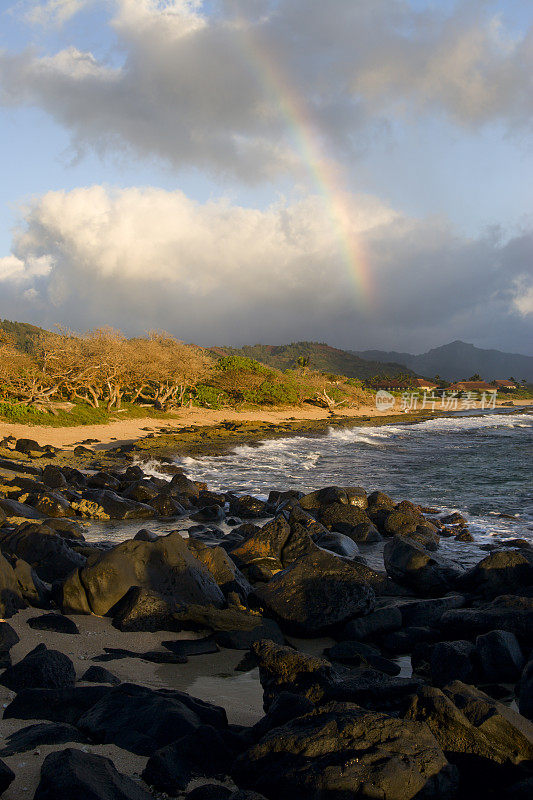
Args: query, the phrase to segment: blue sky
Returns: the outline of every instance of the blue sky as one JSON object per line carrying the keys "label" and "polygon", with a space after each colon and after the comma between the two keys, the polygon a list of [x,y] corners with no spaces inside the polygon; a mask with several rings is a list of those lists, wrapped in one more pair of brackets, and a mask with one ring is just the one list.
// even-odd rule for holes
{"label": "blue sky", "polygon": [[[533,7],[526,0],[447,2],[377,0],[372,7],[333,0],[328,16],[311,0],[199,3],[176,0],[50,0],[40,3],[9,3],[0,18],[0,146],[4,155],[0,197],[0,316],[23,314],[41,323],[102,324],[101,297],[117,289],[108,282],[126,259],[122,235],[110,233],[109,224],[125,203],[135,238],[134,189],[158,190],[168,204],[181,192],[189,205],[176,207],[176,230],[143,231],[143,237],[162,240],[160,252],[149,257],[166,265],[160,300],[151,300],[146,325],[160,319],[169,329],[176,326],[180,282],[190,284],[190,273],[205,276],[203,288],[189,286],[181,324],[185,338],[254,341],[259,337],[323,338],[344,346],[383,346],[420,351],[449,339],[467,338],[477,344],[526,351],[531,314],[532,151],[530,77]],[[293,321],[262,318],[260,310],[277,299],[270,293],[261,298],[252,287],[242,301],[256,309],[238,327],[217,313],[205,333],[188,314],[196,302],[215,306],[222,272],[215,257],[210,263],[185,240],[192,210],[199,227],[221,197],[227,206],[226,225],[247,209],[270,245],[277,235],[275,253],[294,287],[329,278],[313,327],[299,303],[286,309]],[[257,78],[257,64],[246,64],[228,21],[238,9],[270,58],[283,64],[285,77],[314,122],[312,136],[353,199],[346,201],[354,214],[353,235],[361,240],[373,290],[346,303],[346,276],[327,227],[328,209],[319,229],[316,210],[305,220],[316,190],[279,108],[279,100]],[[63,192],[65,220],[74,209],[74,192],[93,186],[106,187],[104,209],[83,210],[86,222],[73,221],[69,230],[51,215],[53,192]],[[449,286],[448,324],[415,309],[406,288],[416,285],[419,303],[442,295],[442,284]],[[73,307],[72,284],[91,273],[100,290],[78,310]],[[142,269],[122,274],[135,320],[143,296]],[[462,305],[452,298],[464,288],[457,282],[465,269],[488,285]],[[237,255],[233,272],[224,271],[225,286],[269,265],[252,261]],[[231,240],[231,251],[240,253],[241,244],[217,215],[217,249]],[[107,221],[88,255],[79,230],[95,228],[94,215]],[[286,236],[286,217],[297,219],[298,243]],[[77,5],[80,9],[60,25],[53,12]],[[118,313],[112,322],[134,331],[131,315]],[[113,247],[113,266],[104,275],[99,268]],[[47,274],[35,273],[35,260],[52,265]],[[41,8],[40,21],[27,16]],[[260,25],[250,10],[262,13]]]}

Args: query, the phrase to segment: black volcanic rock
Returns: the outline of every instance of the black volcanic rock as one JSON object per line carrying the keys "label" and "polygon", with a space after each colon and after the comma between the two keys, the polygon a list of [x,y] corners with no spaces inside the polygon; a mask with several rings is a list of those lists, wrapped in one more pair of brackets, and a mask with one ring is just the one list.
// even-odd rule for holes
{"label": "black volcanic rock", "polygon": [[20,661],[4,671],[0,677],[0,683],[17,692],[27,688],[60,689],[73,687],[75,680],[75,671],[71,660],[61,652],[54,650],[48,650],[44,644],[40,644]]}
{"label": "black volcanic rock", "polygon": [[159,790],[173,796],[184,790],[193,777],[198,776],[213,778],[222,778],[227,775],[236,754],[228,745],[228,739],[221,732],[210,726],[204,725],[157,751],[151,755],[142,774],[144,781]]}
{"label": "black volcanic rock", "polygon": [[66,634],[79,634],[80,632],[77,626],[72,620],[65,616],[60,614],[45,614],[41,616],[28,619],[27,624],[31,629],[49,631]]}
{"label": "black volcanic rock", "polygon": [[405,585],[414,590],[417,594],[430,597],[444,595],[450,588],[451,570],[440,566],[436,560],[431,557],[423,545],[405,536],[396,535],[385,544],[384,553],[384,562],[387,573],[393,580]]}
{"label": "black volcanic rock", "polygon": [[4,793],[10,785],[15,778],[15,773],[0,759],[0,795]]}
{"label": "black volcanic rock", "polygon": [[368,568],[356,562],[347,562],[325,551],[317,551],[301,558],[279,573],[265,586],[255,590],[254,596],[265,612],[279,623],[282,629],[293,634],[311,637],[327,633],[356,617],[371,611],[375,603],[375,593],[370,583],[377,574]]}
{"label": "black volcanic rock", "polygon": [[78,727],[98,743],[111,743],[140,755],[150,755],[162,747],[191,732],[203,724],[223,728],[227,726],[226,712],[220,707],[203,702],[184,693],[171,690],[153,691],[147,688],[132,684],[124,683],[119,686],[111,689],[91,708],[78,721]]}
{"label": "black volcanic rock", "polygon": [[439,626],[446,637],[465,638],[471,638],[495,630],[501,630],[508,631],[514,634],[523,646],[533,646],[533,597],[524,597],[511,594],[501,596],[489,603],[473,608],[459,608],[446,611],[439,620]]}
{"label": "black volcanic rock", "polygon": [[44,745],[63,744],[70,742],[87,743],[87,738],[75,727],[66,723],[46,722],[28,726],[12,733],[6,740],[6,744],[0,751],[0,755],[7,756],[31,750]]}
{"label": "black volcanic rock", "polygon": [[178,532],[173,532],[152,542],[127,540],[101,555],[96,562],[70,577],[64,584],[63,592],[68,598],[68,603],[64,603],[64,612],[67,606],[70,613],[87,613],[87,608],[99,615],[105,615],[135,586],[155,591],[163,597],[172,597],[174,601],[210,604],[220,608],[224,603],[224,595],[207,569],[191,553],[184,539]]}
{"label": "black volcanic rock", "polygon": [[152,800],[152,794],[129,777],[118,772],[110,759],[71,748],[62,751],[50,753],[42,764],[40,781],[33,800],[66,800],[71,797],[80,800]]}
{"label": "black volcanic rock", "polygon": [[476,642],[476,650],[484,680],[490,682],[516,682],[520,677],[525,660],[520,646],[514,634],[504,631],[495,630],[477,637]]}
{"label": "black volcanic rock", "polygon": [[72,571],[85,565],[86,559],[71,548],[66,540],[47,526],[33,523],[21,524],[15,531],[2,538],[2,550],[27,562],[44,582],[51,582],[64,580]]}
{"label": "black volcanic rock", "polygon": [[111,688],[106,686],[89,686],[55,690],[49,689],[22,689],[6,708],[4,712],[4,718],[23,719],[29,720],[38,719],[60,722],[76,725],[78,720],[86,711],[97,703]]}
{"label": "black volcanic rock", "polygon": [[462,576],[456,583],[462,589],[479,594],[488,599],[505,594],[521,594],[522,589],[530,590],[533,586],[533,565],[524,554],[515,550],[502,550],[490,554]]}
{"label": "black volcanic rock", "polygon": [[303,800],[314,797],[330,800],[340,797],[374,797],[411,799],[418,798],[454,798],[458,783],[457,769],[449,764],[437,742],[425,725],[409,720],[400,720],[347,703],[329,703],[268,732],[264,737],[236,760],[233,770],[233,777],[239,786],[261,792],[273,800]]}
{"label": "black volcanic rock", "polygon": [[476,650],[475,646],[469,641],[460,640],[449,642],[438,642],[431,650],[430,663],[431,675],[433,683],[438,686],[443,686],[455,680],[460,680],[471,684],[479,674],[477,667]]}
{"label": "black volcanic rock", "polygon": [[103,667],[96,665],[92,665],[85,672],[80,679],[82,681],[94,683],[108,683],[112,685],[119,685],[121,682],[119,678]]}

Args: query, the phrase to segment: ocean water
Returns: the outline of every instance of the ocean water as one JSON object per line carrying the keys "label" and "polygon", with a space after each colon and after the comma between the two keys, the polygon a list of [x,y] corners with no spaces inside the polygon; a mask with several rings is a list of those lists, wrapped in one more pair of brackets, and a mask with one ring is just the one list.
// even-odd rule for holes
{"label": "ocean water", "polygon": [[256,446],[240,446],[227,455],[197,459],[185,458],[177,460],[191,478],[206,481],[211,489],[244,492],[264,496],[272,489],[298,489],[305,492],[329,485],[360,485],[368,491],[380,489],[399,501],[405,499],[446,511],[458,510],[466,516],[477,543],[520,537],[533,540],[533,484],[532,477],[533,414],[513,412],[463,413],[420,423],[333,430],[321,437],[296,437],[267,441]]}

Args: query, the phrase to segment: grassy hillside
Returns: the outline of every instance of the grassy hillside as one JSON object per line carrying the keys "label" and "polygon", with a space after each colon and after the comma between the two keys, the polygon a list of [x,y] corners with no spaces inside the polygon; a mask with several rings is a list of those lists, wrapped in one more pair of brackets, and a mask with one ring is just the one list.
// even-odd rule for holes
{"label": "grassy hillside", "polygon": [[262,363],[280,370],[293,369],[298,366],[300,358],[309,359],[307,366],[312,370],[339,375],[343,375],[349,378],[365,379],[379,374],[394,376],[407,373],[416,374],[398,363],[385,363],[364,359],[351,353],[335,348],[323,343],[309,342],[299,342],[286,345],[275,346],[271,345],[261,345],[245,346],[241,348],[222,347],[214,347],[210,349],[215,356],[234,355],[252,358]]}
{"label": "grassy hillside", "polygon": [[7,320],[0,320],[0,330],[4,331],[9,335],[17,349],[25,352],[29,352],[31,348],[31,341],[45,329],[41,328],[28,323],[19,322],[15,322]]}

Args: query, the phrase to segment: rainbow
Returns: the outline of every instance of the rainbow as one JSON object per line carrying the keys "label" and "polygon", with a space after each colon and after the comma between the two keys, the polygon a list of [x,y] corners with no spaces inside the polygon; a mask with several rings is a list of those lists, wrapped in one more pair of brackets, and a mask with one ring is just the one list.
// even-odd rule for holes
{"label": "rainbow", "polygon": [[339,174],[340,168],[324,155],[318,132],[318,126],[312,118],[307,103],[291,86],[290,79],[281,70],[255,35],[251,26],[241,17],[236,16],[235,20],[247,61],[254,66],[258,78],[268,92],[276,97],[289,131],[318,193],[324,197],[331,221],[336,231],[345,262],[355,283],[357,300],[362,310],[373,303],[374,289],[369,261],[359,238],[353,229],[350,210],[350,193],[342,184]]}

